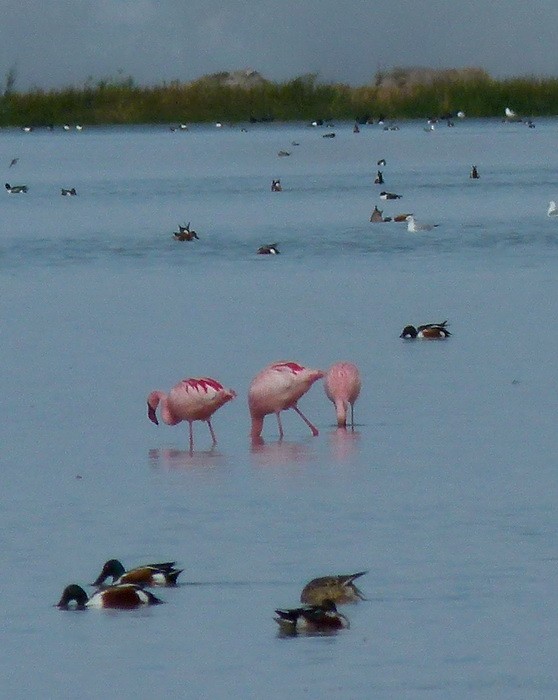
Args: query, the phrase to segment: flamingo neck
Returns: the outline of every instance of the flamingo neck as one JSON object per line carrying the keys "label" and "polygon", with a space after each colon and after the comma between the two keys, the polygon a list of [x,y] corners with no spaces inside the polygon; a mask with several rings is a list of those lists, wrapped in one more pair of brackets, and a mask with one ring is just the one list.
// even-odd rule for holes
{"label": "flamingo neck", "polygon": [[341,400],[338,400],[335,402],[337,418],[337,423],[338,427],[346,427],[347,409],[347,405],[345,401]]}
{"label": "flamingo neck", "polygon": [[251,430],[250,434],[252,439],[259,438],[263,429],[263,424],[264,420],[262,416],[252,414],[251,419]]}

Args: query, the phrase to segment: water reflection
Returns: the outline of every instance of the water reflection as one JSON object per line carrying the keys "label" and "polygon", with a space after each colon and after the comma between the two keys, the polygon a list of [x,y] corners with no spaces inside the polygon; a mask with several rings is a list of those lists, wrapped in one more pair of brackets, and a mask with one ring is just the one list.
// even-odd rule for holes
{"label": "water reflection", "polygon": [[282,440],[270,443],[266,443],[260,438],[251,442],[251,455],[256,466],[270,466],[283,465],[295,463],[310,462],[314,457],[314,452],[309,447],[308,443],[300,443],[286,442]]}
{"label": "water reflection", "polygon": [[276,636],[281,639],[284,639],[300,637],[333,637],[345,630],[337,629],[313,629],[299,630],[285,626],[280,626]]}
{"label": "water reflection", "polygon": [[196,451],[173,449],[151,449],[148,454],[150,466],[154,468],[179,469],[188,468],[205,468],[222,466],[226,463],[225,456],[220,452],[214,449],[203,451]]}
{"label": "water reflection", "polygon": [[344,427],[338,427],[329,434],[329,442],[331,449],[332,456],[338,461],[346,461],[356,453],[359,443],[361,437],[360,432]]}

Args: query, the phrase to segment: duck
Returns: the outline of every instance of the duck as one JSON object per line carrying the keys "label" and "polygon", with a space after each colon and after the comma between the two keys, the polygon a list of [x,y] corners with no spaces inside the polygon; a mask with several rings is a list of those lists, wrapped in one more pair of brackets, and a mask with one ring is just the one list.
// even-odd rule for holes
{"label": "duck", "polygon": [[182,570],[174,568],[175,562],[168,562],[139,566],[127,571],[119,560],[115,559],[111,559],[104,564],[101,572],[92,585],[95,586],[101,586],[109,576],[112,576],[112,585],[129,584],[133,584],[143,586],[173,586],[177,585],[177,579]]}
{"label": "duck", "polygon": [[406,222],[409,216],[413,216],[413,214],[408,214],[404,213],[402,214],[398,214],[393,217],[393,221],[396,222]]}
{"label": "duck", "polygon": [[376,177],[374,181],[374,184],[384,184],[383,174],[382,171],[378,170],[377,173]]}
{"label": "duck", "polygon": [[275,255],[280,254],[280,251],[278,250],[277,243],[269,244],[260,246],[257,252],[258,254],[269,255]]}
{"label": "duck", "polygon": [[547,216],[551,217],[556,216],[558,216],[558,209],[555,201],[551,201],[550,200],[549,205],[547,212]]}
{"label": "duck", "polygon": [[335,138],[336,135],[335,132],[330,132],[322,135],[322,138]]}
{"label": "duck", "polygon": [[190,229],[190,222],[185,226],[178,225],[179,231],[174,233],[173,234],[176,240],[183,241],[191,241],[195,239],[199,240],[199,238],[196,231]]}
{"label": "duck", "polygon": [[380,199],[385,200],[394,200],[402,198],[402,196],[397,194],[384,191],[382,191],[379,196],[380,196]]}
{"label": "duck", "polygon": [[272,179],[271,186],[271,191],[274,192],[280,192],[282,191],[282,187],[280,179]]}
{"label": "duck", "polygon": [[275,620],[284,632],[295,633],[301,631],[313,632],[338,630],[351,627],[348,618],[337,610],[335,603],[330,599],[326,599],[319,605],[309,605],[292,609],[275,609],[276,616]]}
{"label": "duck", "polygon": [[386,159],[384,158],[382,158],[378,160],[377,163],[378,166],[386,166]]}
{"label": "duck", "polygon": [[287,151],[283,150],[279,150],[277,155],[280,157],[286,157],[291,155],[291,153]]}
{"label": "duck", "polygon": [[8,183],[5,183],[5,187],[8,192],[8,193],[12,194],[27,193],[28,189],[27,185],[20,185],[12,186]]}
{"label": "duck", "polygon": [[376,223],[379,222],[384,222],[383,213],[383,211],[378,209],[379,208],[375,205],[370,217],[370,222]]}
{"label": "duck", "polygon": [[360,590],[354,585],[354,580],[366,574],[368,571],[361,571],[356,573],[347,575],[328,576],[316,578],[305,585],[301,593],[300,599],[301,603],[313,605],[322,605],[326,600],[330,600],[337,604],[353,603],[359,600],[365,600],[364,596]]}
{"label": "duck", "polygon": [[406,326],[400,335],[400,338],[411,339],[444,339],[449,337],[452,335],[446,327],[448,322],[447,320],[441,323],[435,323],[422,325],[415,327],[411,325]]}
{"label": "duck", "polygon": [[71,584],[64,589],[62,596],[56,607],[65,610],[73,608],[81,610],[91,607],[96,608],[131,609],[147,605],[161,604],[164,602],[138,585],[128,584],[115,585],[96,592],[89,598],[85,590],[77,584]]}
{"label": "duck", "polygon": [[74,196],[78,195],[76,189],[72,187],[71,189],[61,188],[61,195],[64,196]]}
{"label": "duck", "polygon": [[479,179],[480,177],[478,173],[478,169],[477,169],[476,165],[473,165],[470,172],[470,176],[468,176],[472,179]]}

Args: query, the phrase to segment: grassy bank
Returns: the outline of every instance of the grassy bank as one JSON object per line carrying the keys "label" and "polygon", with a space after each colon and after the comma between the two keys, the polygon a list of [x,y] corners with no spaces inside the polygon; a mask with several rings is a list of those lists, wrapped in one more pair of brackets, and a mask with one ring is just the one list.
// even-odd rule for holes
{"label": "grassy bank", "polygon": [[558,114],[558,79],[522,78],[495,80],[480,69],[417,72],[410,69],[395,69],[388,74],[378,73],[372,85],[356,87],[340,84],[323,84],[312,75],[299,77],[284,83],[277,83],[261,79],[254,85],[228,85],[217,75],[186,84],[174,82],[153,87],[138,87],[132,79],[100,81],[94,84],[88,83],[81,88],[19,92],[10,86],[0,98],[0,126],[43,125],[68,123],[101,124],[134,124],[223,121],[238,122],[264,118],[282,121],[324,119],[354,119],[369,116],[376,119],[381,115],[390,119],[438,116],[463,110],[469,117],[488,117],[503,116],[504,108],[509,105],[519,114],[526,117]]}

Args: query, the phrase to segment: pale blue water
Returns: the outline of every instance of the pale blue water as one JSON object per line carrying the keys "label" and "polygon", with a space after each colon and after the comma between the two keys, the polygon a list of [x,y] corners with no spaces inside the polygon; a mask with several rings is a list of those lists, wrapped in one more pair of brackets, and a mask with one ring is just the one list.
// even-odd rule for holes
{"label": "pale blue water", "polygon": [[[193,127],[185,134],[164,128],[86,129],[81,133],[1,131],[0,160],[6,182],[29,184],[28,195],[0,195],[0,299],[2,339],[2,490],[0,516],[3,605],[0,660],[3,695],[14,698],[182,697],[195,698],[554,698],[558,693],[556,665],[558,624],[557,467],[558,222],[545,216],[549,199],[558,199],[558,120],[540,120],[535,127],[466,121],[425,134],[420,123],[403,124],[398,133],[339,124],[335,140],[303,125],[232,128]],[[315,439],[295,414],[283,416],[287,439],[278,444],[275,420],[266,419],[263,448],[251,449],[246,394],[250,380],[264,365],[281,358],[324,369],[343,358],[358,363],[363,380],[355,433],[338,431],[320,382],[299,402],[321,432]],[[179,588],[156,591],[168,604],[139,612],[62,612],[53,607],[67,583],[89,584],[113,556],[128,566],[174,558],[184,570]],[[296,606],[303,586],[311,577],[365,570],[360,586],[369,600],[343,609],[352,627],[334,636],[280,639],[273,618],[274,607]],[[157,428],[147,420],[145,399],[151,389],[168,389],[182,377],[212,375],[239,394],[213,417],[219,445],[212,452],[206,425],[195,425],[195,453],[188,453],[187,426]],[[405,324],[447,320],[454,335],[448,342],[404,342],[397,337]],[[441,224],[430,233],[409,234],[404,224],[369,224],[374,203],[387,215],[413,211],[419,220]],[[385,189],[404,195],[397,202],[382,202],[373,180],[379,158],[386,157]],[[178,244],[171,232],[190,220],[201,240]],[[259,244],[278,242],[281,256],[256,256]],[[79,196],[63,199],[58,188],[74,186]],[[268,191],[273,177],[281,177],[283,193]],[[477,164],[481,180],[468,180],[471,164]]]}

